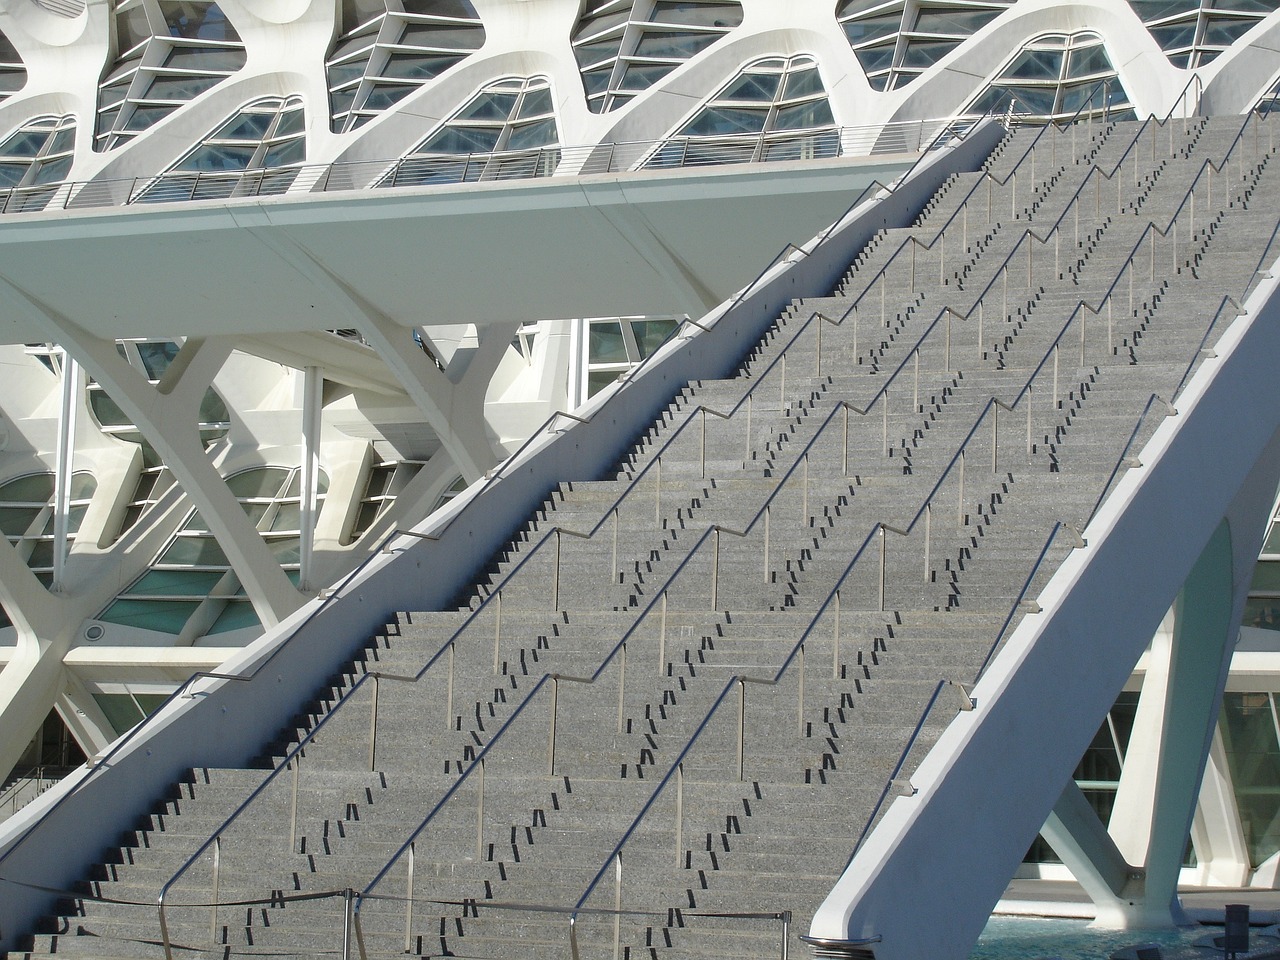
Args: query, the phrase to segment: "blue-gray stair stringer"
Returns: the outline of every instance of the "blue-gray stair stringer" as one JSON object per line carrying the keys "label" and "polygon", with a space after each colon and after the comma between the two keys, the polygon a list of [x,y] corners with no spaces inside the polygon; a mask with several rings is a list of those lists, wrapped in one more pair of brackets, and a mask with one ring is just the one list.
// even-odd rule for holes
{"label": "blue-gray stair stringer", "polygon": [[1176,400],[1175,412],[1165,418],[1085,530],[1084,546],[1072,551],[1037,598],[1039,611],[1024,618],[971,692],[975,709],[957,714],[899,792],[816,914],[809,935],[839,955],[894,960],[965,958],[1112,704],[1210,541],[1224,525],[1230,536],[1232,623],[1238,625],[1280,475],[1280,399],[1276,394],[1276,358],[1280,356],[1279,262],[1255,285],[1242,313],[1226,330]]}

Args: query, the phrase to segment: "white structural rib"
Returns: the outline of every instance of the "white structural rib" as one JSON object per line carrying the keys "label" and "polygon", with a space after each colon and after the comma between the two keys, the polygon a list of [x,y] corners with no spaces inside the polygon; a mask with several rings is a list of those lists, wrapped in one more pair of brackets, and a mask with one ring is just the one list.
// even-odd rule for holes
{"label": "white structural rib", "polygon": [[[809,935],[828,942],[859,942],[879,960],[964,958],[1033,838],[1058,804],[1075,765],[1172,605],[1175,617],[1165,699],[1188,698],[1194,709],[1172,719],[1180,736],[1166,736],[1159,750],[1148,840],[1126,879],[1115,876],[1114,856],[1084,836],[1076,861],[1092,864],[1089,890],[1111,888],[1099,915],[1125,926],[1167,925],[1177,919],[1176,881],[1232,645],[1280,468],[1280,406],[1266,401],[1274,384],[1274,358],[1280,350],[1280,299],[1275,278],[1266,277],[1179,398],[1177,414],[1166,418],[1140,455],[1142,466],[1127,473],[1084,533],[1087,546],[1072,552],[1039,598],[1041,613],[1026,617],[973,691],[977,709],[957,716],[911,778],[916,794],[895,800],[815,916]],[[1070,803],[1058,808],[1057,827],[1070,818]]]}

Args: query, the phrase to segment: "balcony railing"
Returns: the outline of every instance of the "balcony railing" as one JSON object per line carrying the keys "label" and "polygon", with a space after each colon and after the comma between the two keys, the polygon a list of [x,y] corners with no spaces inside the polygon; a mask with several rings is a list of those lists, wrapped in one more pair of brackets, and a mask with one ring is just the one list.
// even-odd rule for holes
{"label": "balcony railing", "polygon": [[654,141],[614,142],[580,146],[550,146],[532,150],[440,156],[410,156],[398,159],[353,161],[238,171],[174,171],[150,177],[69,181],[0,190],[0,215],[205,200],[226,200],[298,194],[606,174],[642,169],[653,170],[920,152],[934,142],[948,138],[972,125],[972,119],[950,118],[804,131],[710,137],[675,137]]}

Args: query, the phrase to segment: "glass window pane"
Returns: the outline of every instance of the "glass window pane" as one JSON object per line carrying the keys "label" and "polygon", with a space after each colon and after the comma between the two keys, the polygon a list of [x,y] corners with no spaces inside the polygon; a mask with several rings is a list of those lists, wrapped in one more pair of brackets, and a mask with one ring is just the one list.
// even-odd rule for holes
{"label": "glass window pane", "polygon": [[118,599],[102,614],[97,618],[106,622],[171,634],[178,634],[199,605],[199,601],[167,601]]}
{"label": "glass window pane", "polygon": [[557,140],[556,124],[554,119],[549,119],[516,127],[512,130],[508,144],[508,148],[513,150],[533,148],[555,144]]}
{"label": "glass window pane", "polygon": [[914,29],[918,32],[967,37],[976,32],[997,16],[1000,11],[983,9],[975,10],[938,8],[922,10],[918,15]]}
{"label": "glass window pane", "polygon": [[660,347],[675,331],[679,327],[679,322],[673,318],[661,319],[632,321],[631,326],[640,354],[640,359],[645,359]]}
{"label": "glass window pane", "polygon": [[287,468],[273,467],[263,467],[242,472],[227,478],[226,483],[231,492],[238,498],[271,498],[278,494],[291,472]]}
{"label": "glass window pane", "polygon": [[465,154],[470,153],[488,153],[494,150],[501,132],[499,128],[490,128],[446,127],[430,138],[418,152],[425,153]]}
{"label": "glass window pane", "polygon": [[688,59],[717,40],[718,36],[714,34],[706,34],[680,33],[664,31],[646,31],[638,42],[635,52],[636,56],[651,57],[664,57]]}
{"label": "glass window pane", "polygon": [[485,39],[485,29],[478,25],[455,25],[431,23],[409,23],[398,40],[399,44],[427,48],[446,50],[472,51],[481,48]]}
{"label": "glass window pane", "polygon": [[178,566],[195,566],[228,567],[229,562],[216,540],[208,537],[178,537],[158,559],[157,563]]}
{"label": "glass window pane", "polygon": [[716,100],[723,101],[745,101],[770,103],[775,98],[781,76],[775,73],[761,74],[752,74],[748,73],[736,78]]}
{"label": "glass window pane", "polygon": [[223,78],[216,75],[206,75],[202,76],[158,76],[147,88],[144,95],[147,99],[185,101],[191,99],[220,82]]}
{"label": "glass window pane", "polygon": [[779,109],[775,117],[774,128],[779,130],[807,128],[834,123],[828,100],[823,99]]}
{"label": "glass window pane", "polygon": [[627,354],[620,321],[608,321],[606,322],[590,322],[589,327],[589,363],[611,362],[626,362],[630,359]]}
{"label": "glass window pane", "polygon": [[1224,694],[1221,730],[1235,789],[1242,824],[1253,865],[1257,866],[1280,849],[1280,755],[1268,693],[1230,693]]}
{"label": "glass window pane", "polygon": [[244,601],[228,601],[225,607],[208,630],[206,635],[214,635],[222,633],[251,627],[260,628],[261,624],[251,603]]}
{"label": "glass window pane", "polygon": [[501,92],[482,93],[459,115],[459,119],[488,119],[505,121],[509,116],[516,102],[516,94]]}
{"label": "glass window pane", "polygon": [[42,507],[0,507],[0,533],[8,537],[20,537],[27,533],[31,525],[46,508]]}
{"label": "glass window pane", "polygon": [[1242,621],[1243,626],[1280,631],[1280,597],[1252,597],[1247,600]]}
{"label": "glass window pane", "polygon": [[0,488],[0,502],[18,503],[23,502],[45,504],[49,503],[53,497],[55,481],[52,473],[39,473],[16,478],[5,483]]}
{"label": "glass window pane", "polygon": [[217,571],[175,570],[150,570],[125,591],[125,595],[147,595],[176,597],[203,598],[213,591],[225,574]]}
{"label": "glass window pane", "polygon": [[1063,54],[1061,50],[1023,50],[1002,76],[1006,78],[1059,80]]}
{"label": "glass window pane", "polygon": [[546,86],[527,91],[522,99],[516,119],[524,119],[549,115],[553,113],[553,106],[550,89]]}
{"label": "glass window pane", "polygon": [[179,46],[171,49],[163,62],[163,66],[187,70],[220,73],[231,73],[240,69],[246,61],[248,53],[242,48],[188,47]]}
{"label": "glass window pane", "polygon": [[789,100],[821,94],[825,91],[818,68],[812,68],[793,71],[789,74],[783,94],[783,99]]}
{"label": "glass window pane", "polygon": [[696,3],[683,0],[658,0],[650,19],[655,22],[674,23],[706,27],[729,28],[738,26],[742,19],[742,8],[740,4],[719,2],[711,3]]}
{"label": "glass window pane", "polygon": [[200,2],[196,0],[160,0],[159,5],[172,37],[230,42],[238,42],[240,38],[216,2]]}
{"label": "glass window pane", "polygon": [[191,171],[240,171],[249,167],[257,148],[253,145],[238,146],[209,144],[199,148],[180,163],[176,169]]}
{"label": "glass window pane", "polygon": [[750,110],[742,108],[707,108],[685,127],[681,132],[686,135],[699,136],[730,135],[744,133],[758,133],[764,129],[767,116],[766,110]]}
{"label": "glass window pane", "polygon": [[393,79],[422,80],[431,79],[437,76],[445,70],[459,62],[463,58],[455,56],[443,56],[415,53],[397,53],[390,56],[380,72],[382,76]]}
{"label": "glass window pane", "polygon": [[1068,78],[1074,78],[1109,72],[1114,68],[1103,45],[1098,44],[1082,48],[1077,48],[1071,51],[1067,74]]}
{"label": "glass window pane", "polygon": [[850,45],[856,45],[897,34],[901,28],[901,15],[895,11],[887,14],[848,21],[843,24],[843,28]]}

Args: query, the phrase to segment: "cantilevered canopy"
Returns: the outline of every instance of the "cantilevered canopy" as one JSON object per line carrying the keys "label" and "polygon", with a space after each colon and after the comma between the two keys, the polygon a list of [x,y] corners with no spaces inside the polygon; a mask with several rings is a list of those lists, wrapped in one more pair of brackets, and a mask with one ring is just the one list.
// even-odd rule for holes
{"label": "cantilevered canopy", "polygon": [[[915,157],[895,155],[677,172],[642,173],[487,184],[273,197],[246,200],[138,206],[0,219],[0,279],[99,338],[123,338],[314,331],[351,326],[351,300],[333,294],[335,280],[371,310],[400,325],[495,322],[560,317],[702,312],[746,284],[788,242],[806,239],[839,216],[867,184],[897,177]],[[19,343],[46,339],[13,289],[0,294],[0,342]]]}

